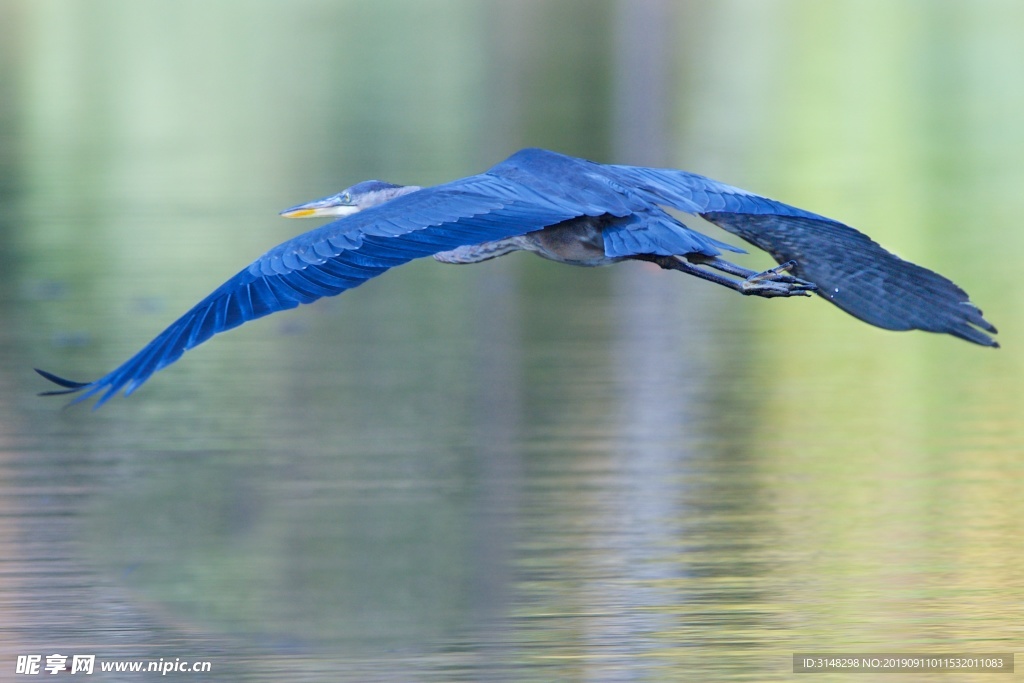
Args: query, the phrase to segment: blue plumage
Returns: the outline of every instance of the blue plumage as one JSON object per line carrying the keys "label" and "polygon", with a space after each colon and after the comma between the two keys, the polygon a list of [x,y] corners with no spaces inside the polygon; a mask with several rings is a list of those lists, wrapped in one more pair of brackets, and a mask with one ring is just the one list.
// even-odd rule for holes
{"label": "blue plumage", "polygon": [[[576,265],[600,265],[626,259],[654,261],[664,268],[681,270],[749,294],[764,296],[790,296],[815,291],[858,318],[880,327],[945,332],[983,345],[997,345],[979,329],[996,332],[958,287],[941,276],[891,255],[858,231],[833,220],[684,171],[600,164],[538,149],[521,150],[484,173],[426,189],[367,181],[334,196],[289,209],[285,215],[344,216],[273,248],[211,293],[117,369],[91,383],[72,382],[42,370],[40,374],[64,388],[47,393],[81,393],[76,400],[98,395],[98,406],[120,391],[130,394],[152,375],[210,337],[254,319],[343,292],[408,261],[430,255],[451,262],[473,262],[521,249]],[[700,215],[769,252],[785,267],[757,275],[718,258],[722,251],[744,251],[691,230],[662,210],[659,204]],[[739,283],[710,272],[706,267],[747,278]]]}
{"label": "blue plumage", "polygon": [[639,254],[651,254],[667,256],[685,254],[700,254],[708,256],[718,256],[722,250],[745,254],[745,250],[711,238],[688,228],[658,209],[634,213],[602,231],[604,249],[606,256],[627,258]]}

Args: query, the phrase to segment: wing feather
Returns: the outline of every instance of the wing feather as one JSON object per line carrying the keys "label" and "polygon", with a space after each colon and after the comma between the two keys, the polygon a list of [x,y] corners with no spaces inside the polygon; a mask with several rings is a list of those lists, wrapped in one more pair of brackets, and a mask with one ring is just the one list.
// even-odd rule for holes
{"label": "wing feather", "polygon": [[75,402],[98,395],[97,407],[121,391],[132,393],[156,372],[179,359],[187,351],[219,333],[264,316],[341,293],[410,260],[466,245],[523,234],[580,215],[580,209],[541,198],[500,177],[484,175],[418,191],[315,229],[275,247],[234,276],[163,331],[133,357],[108,374],[90,383],[75,382],[41,370],[39,374],[62,387],[47,394],[80,393]]}
{"label": "wing feather", "polygon": [[964,290],[948,279],[932,271],[897,257],[858,231],[834,221],[791,216],[733,214],[720,212],[703,214],[710,221],[767,251],[780,263],[793,260],[798,264],[791,271],[795,276],[816,283],[818,294],[848,313],[868,323],[885,329],[898,330],[916,329],[949,334],[986,346],[999,346],[986,332],[995,333],[996,329],[986,320]]}
{"label": "wing feather", "polygon": [[610,166],[618,180],[650,201],[699,215],[771,254],[777,262],[797,261],[793,274],[819,286],[818,294],[848,313],[872,325],[893,330],[918,329],[949,334],[986,346],[999,346],[987,333],[997,332],[959,286],[941,275],[895,256],[855,229],[834,220],[694,174],[672,169]]}

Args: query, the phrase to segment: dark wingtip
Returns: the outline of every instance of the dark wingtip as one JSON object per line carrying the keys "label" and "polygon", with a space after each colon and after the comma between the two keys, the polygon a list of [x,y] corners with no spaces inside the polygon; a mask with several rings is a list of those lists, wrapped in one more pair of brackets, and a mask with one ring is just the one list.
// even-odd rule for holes
{"label": "dark wingtip", "polygon": [[59,390],[52,390],[40,393],[39,396],[62,395],[78,392],[87,387],[91,383],[78,382],[66,379],[44,370],[38,368],[34,368],[35,372],[47,380],[64,388]]}
{"label": "dark wingtip", "polygon": [[[998,334],[998,329],[993,325],[983,318],[980,321],[975,323],[977,325],[982,329],[992,334]],[[979,310],[979,318],[982,314]]]}
{"label": "dark wingtip", "polygon": [[967,313],[965,317],[968,324],[967,328],[970,334],[963,337],[978,344],[995,348],[999,348],[998,342],[988,335],[998,334],[997,328],[987,320],[983,316],[982,310],[968,300],[960,302],[963,307],[965,305]]}
{"label": "dark wingtip", "polygon": [[999,348],[1000,346],[998,342],[987,334],[973,327],[967,325],[963,325],[958,329],[952,329],[948,331],[949,333],[966,340],[985,347]]}

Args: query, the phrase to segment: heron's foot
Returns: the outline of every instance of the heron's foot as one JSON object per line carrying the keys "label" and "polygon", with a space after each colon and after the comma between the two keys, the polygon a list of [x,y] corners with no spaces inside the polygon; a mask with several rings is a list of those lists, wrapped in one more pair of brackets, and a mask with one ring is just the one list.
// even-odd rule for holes
{"label": "heron's foot", "polygon": [[745,295],[754,295],[768,298],[798,296],[808,296],[818,288],[814,283],[791,276],[786,272],[797,265],[795,261],[789,261],[779,266],[753,275],[740,283],[740,291]]}

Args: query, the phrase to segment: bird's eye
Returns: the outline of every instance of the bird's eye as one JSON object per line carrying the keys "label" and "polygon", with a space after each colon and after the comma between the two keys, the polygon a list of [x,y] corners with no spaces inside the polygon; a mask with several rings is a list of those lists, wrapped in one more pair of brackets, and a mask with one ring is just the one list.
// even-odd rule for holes
{"label": "bird's eye", "polygon": [[342,198],[342,202],[345,204],[350,204],[351,202],[351,198],[350,194],[347,192],[343,194]]}

